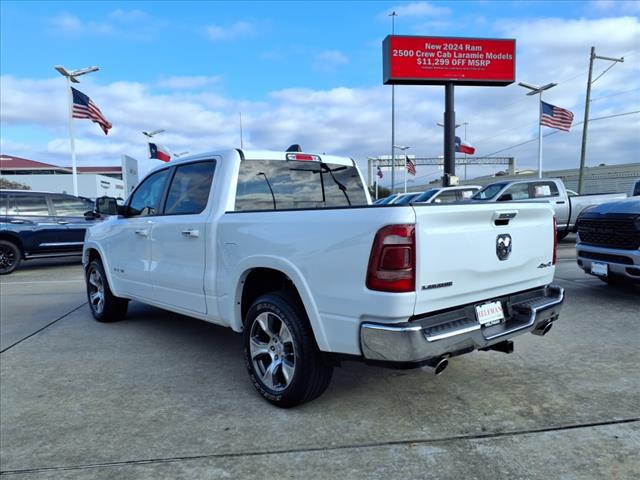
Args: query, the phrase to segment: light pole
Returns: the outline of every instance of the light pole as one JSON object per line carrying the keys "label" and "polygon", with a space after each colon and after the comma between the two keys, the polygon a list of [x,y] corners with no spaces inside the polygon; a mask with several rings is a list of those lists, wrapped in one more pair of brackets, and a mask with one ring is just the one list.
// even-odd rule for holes
{"label": "light pole", "polygon": [[[591,87],[593,83],[594,83],[616,64],[624,62],[624,57],[618,58],[605,57],[596,55],[594,46],[591,47],[589,69],[585,105],[585,110],[582,135],[580,165],[578,187],[578,193],[582,195],[583,181],[583,177],[586,158],[587,135],[588,127]],[[593,64],[595,59],[607,60],[613,62],[611,65],[594,80],[592,81]]]}
{"label": "light pole", "polygon": [[[395,189],[395,151],[394,147],[395,141],[395,85],[392,84],[391,114],[391,194],[393,194]],[[392,30],[391,35],[394,36],[395,24],[395,18],[398,14],[393,10],[389,15],[392,20]]]}
{"label": "light pole", "polygon": [[[407,173],[406,164],[406,160],[405,158],[404,175],[404,193],[407,193]],[[395,153],[395,149],[396,149],[403,151],[406,155],[406,150],[407,150],[412,147],[408,146],[396,145],[393,145],[394,151]]]}
{"label": "light pole", "polygon": [[555,87],[558,83],[549,83],[542,86],[538,86],[530,84],[523,82],[519,82],[518,85],[527,89],[532,90],[526,94],[530,96],[538,94],[539,96],[539,106],[538,129],[538,178],[541,179],[542,177],[542,137],[541,133],[542,101],[542,92],[551,88]]}
{"label": "light pole", "polygon": [[63,76],[67,78],[68,96],[69,124],[70,143],[72,166],[72,178],[74,195],[78,197],[77,166],[75,147],[75,134],[73,122],[73,95],[71,87],[71,83],[80,83],[77,77],[100,70],[99,67],[95,66],[69,71],[63,66],[57,65],[53,67]]}
{"label": "light pole", "polygon": [[142,134],[149,138],[149,139],[158,134],[165,132],[165,129],[160,129],[150,132],[142,131]]}
{"label": "light pole", "polygon": [[[454,130],[461,126],[464,126],[464,139],[466,142],[467,138],[467,128],[468,122],[464,122],[460,124],[455,124]],[[465,181],[467,178],[467,155],[465,152],[465,177]],[[442,123],[437,121],[437,126],[443,127],[444,129],[445,125]]]}
{"label": "light pole", "polygon": [[184,152],[177,153],[173,153],[173,155],[175,158],[179,158],[180,157],[188,154],[189,153],[188,151],[184,151]]}

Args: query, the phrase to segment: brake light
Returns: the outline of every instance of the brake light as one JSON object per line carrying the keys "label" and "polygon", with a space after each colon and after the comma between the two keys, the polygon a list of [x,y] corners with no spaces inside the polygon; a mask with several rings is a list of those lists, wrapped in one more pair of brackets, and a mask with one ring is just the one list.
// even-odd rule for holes
{"label": "brake light", "polygon": [[288,153],[286,156],[287,160],[304,161],[320,161],[320,157],[317,155],[308,154],[300,153]]}
{"label": "brake light", "polygon": [[554,215],[553,219],[554,239],[553,251],[553,255],[552,264],[554,265],[556,264],[557,256],[557,244],[558,240],[557,223],[556,217]]}
{"label": "brake light", "polygon": [[415,225],[409,224],[385,226],[377,232],[373,243],[369,261],[366,282],[367,288],[378,291],[393,292],[408,292],[415,291]]}

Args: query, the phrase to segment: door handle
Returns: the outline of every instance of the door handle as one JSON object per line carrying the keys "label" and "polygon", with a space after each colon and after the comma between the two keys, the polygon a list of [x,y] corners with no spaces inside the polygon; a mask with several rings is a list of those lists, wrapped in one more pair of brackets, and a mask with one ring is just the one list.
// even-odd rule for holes
{"label": "door handle", "polygon": [[135,234],[136,234],[143,237],[147,237],[148,235],[148,229],[137,229],[139,230],[135,230]]}
{"label": "door handle", "polygon": [[195,238],[199,237],[200,233],[199,230],[191,229],[187,229],[189,230],[184,230],[181,232],[182,236],[188,237]]}
{"label": "door handle", "polygon": [[563,204],[566,202],[564,201],[556,201],[556,204]]}
{"label": "door handle", "polygon": [[65,225],[70,223],[70,222],[62,220],[61,220],[57,222],[58,224]]}
{"label": "door handle", "polygon": [[26,222],[23,220],[13,219],[15,220],[10,220],[10,223],[13,224],[23,224]]}

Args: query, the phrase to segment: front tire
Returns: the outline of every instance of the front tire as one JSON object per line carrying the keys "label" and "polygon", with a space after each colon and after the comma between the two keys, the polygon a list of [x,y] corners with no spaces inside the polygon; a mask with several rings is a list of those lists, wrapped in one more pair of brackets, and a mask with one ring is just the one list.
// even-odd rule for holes
{"label": "front tire", "polygon": [[249,309],[246,319],[244,333],[244,356],[249,375],[256,389],[267,401],[279,407],[288,408],[313,400],[322,394],[328,386],[332,375],[333,368],[325,364],[315,341],[314,335],[303,307],[289,294],[279,292],[264,295],[258,298]]}
{"label": "front tire", "polygon": [[21,261],[22,256],[20,248],[13,242],[4,240],[0,240],[0,275],[10,274],[17,268]]}
{"label": "front tire", "polygon": [[93,317],[100,322],[112,322],[120,320],[124,318],[127,312],[128,306],[128,300],[114,296],[109,286],[103,265],[100,259],[93,259],[87,268],[86,273],[86,279],[87,293],[89,304]]}

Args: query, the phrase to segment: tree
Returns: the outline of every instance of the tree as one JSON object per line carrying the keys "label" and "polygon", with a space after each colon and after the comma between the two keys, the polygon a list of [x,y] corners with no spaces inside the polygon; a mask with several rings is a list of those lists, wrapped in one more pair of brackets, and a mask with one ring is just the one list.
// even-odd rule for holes
{"label": "tree", "polygon": [[[390,195],[391,194],[391,190],[387,188],[382,186],[378,186],[378,198],[384,198]],[[370,192],[371,197],[375,199],[376,184],[374,183],[373,187],[369,187],[369,194]]]}
{"label": "tree", "polygon": [[9,180],[8,179],[4,177],[0,177],[0,189],[26,190],[31,190],[31,187],[27,185],[17,182]]}

